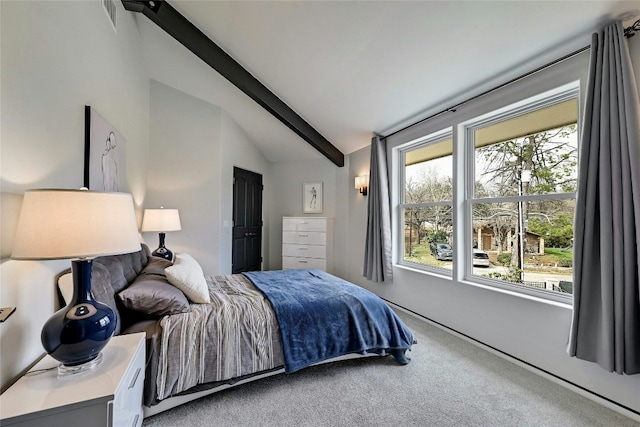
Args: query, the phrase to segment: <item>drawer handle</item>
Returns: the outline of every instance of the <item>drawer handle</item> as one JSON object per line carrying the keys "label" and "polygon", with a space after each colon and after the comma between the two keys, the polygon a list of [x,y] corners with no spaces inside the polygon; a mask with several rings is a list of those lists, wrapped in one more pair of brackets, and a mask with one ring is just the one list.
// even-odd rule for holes
{"label": "drawer handle", "polygon": [[308,237],[308,234],[299,234],[299,237]]}
{"label": "drawer handle", "polygon": [[302,263],[308,263],[308,261],[300,260],[297,262]]}
{"label": "drawer handle", "polygon": [[300,247],[299,250],[305,250],[305,251],[309,249],[305,247]]}
{"label": "drawer handle", "polygon": [[138,423],[139,415],[140,414],[136,414],[131,425],[132,427],[136,427]]}
{"label": "drawer handle", "polygon": [[132,380],[128,388],[130,389],[134,387],[141,371],[141,369],[142,368],[138,367]]}

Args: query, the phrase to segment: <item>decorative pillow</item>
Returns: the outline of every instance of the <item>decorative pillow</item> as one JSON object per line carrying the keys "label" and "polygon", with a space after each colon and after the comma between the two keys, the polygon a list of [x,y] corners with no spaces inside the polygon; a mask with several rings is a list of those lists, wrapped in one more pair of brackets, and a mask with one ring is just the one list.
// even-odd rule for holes
{"label": "decorative pillow", "polygon": [[190,312],[191,310],[189,303],[185,295],[177,288],[171,285],[164,276],[155,274],[142,274],[130,286],[118,293],[118,295],[122,303],[127,309],[132,310],[153,316],[161,316],[180,313]]}
{"label": "decorative pillow", "polygon": [[171,261],[161,258],[153,256],[148,257],[148,263],[140,273],[140,275],[149,274],[155,274],[165,276],[164,269],[172,265]]}
{"label": "decorative pillow", "polygon": [[58,288],[62,297],[64,304],[66,305],[70,303],[73,297],[74,290],[73,277],[72,273],[69,272],[64,274],[58,278]]}
{"label": "decorative pillow", "polygon": [[173,266],[165,268],[165,274],[169,282],[175,286],[183,292],[191,302],[198,303],[210,303],[210,299],[208,287],[203,271],[197,261],[187,254],[176,254]]}

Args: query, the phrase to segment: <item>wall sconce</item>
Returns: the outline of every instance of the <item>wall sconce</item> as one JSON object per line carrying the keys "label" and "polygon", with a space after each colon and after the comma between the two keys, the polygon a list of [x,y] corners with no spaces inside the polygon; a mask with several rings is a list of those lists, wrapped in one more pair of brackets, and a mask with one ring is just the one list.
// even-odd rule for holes
{"label": "wall sconce", "polygon": [[361,175],[363,176],[359,176],[355,177],[355,188],[359,190],[359,192],[366,197],[369,184],[369,176],[367,175]]}

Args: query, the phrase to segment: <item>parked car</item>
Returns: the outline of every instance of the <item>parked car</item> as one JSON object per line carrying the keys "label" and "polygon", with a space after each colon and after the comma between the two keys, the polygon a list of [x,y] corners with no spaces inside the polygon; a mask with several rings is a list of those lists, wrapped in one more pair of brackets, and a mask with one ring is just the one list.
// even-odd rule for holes
{"label": "parked car", "polygon": [[453,257],[452,249],[450,245],[446,243],[432,243],[430,246],[431,250],[431,254],[438,260],[443,261],[452,261]]}
{"label": "parked car", "polygon": [[477,266],[488,267],[490,266],[489,256],[488,255],[485,251],[477,249],[473,249],[473,266]]}

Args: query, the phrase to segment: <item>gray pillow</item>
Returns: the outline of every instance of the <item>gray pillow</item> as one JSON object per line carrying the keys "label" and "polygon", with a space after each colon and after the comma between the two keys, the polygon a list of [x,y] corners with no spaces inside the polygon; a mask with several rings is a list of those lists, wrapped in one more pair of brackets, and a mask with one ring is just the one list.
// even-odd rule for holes
{"label": "gray pillow", "polygon": [[147,265],[140,271],[140,275],[151,274],[155,274],[165,276],[164,269],[172,265],[171,261],[161,258],[153,256],[149,256]]}
{"label": "gray pillow", "polygon": [[188,301],[183,292],[170,284],[164,276],[156,274],[142,274],[130,286],[118,293],[118,295],[122,303],[127,309],[136,311],[153,317],[181,313],[190,312],[191,308]]}

